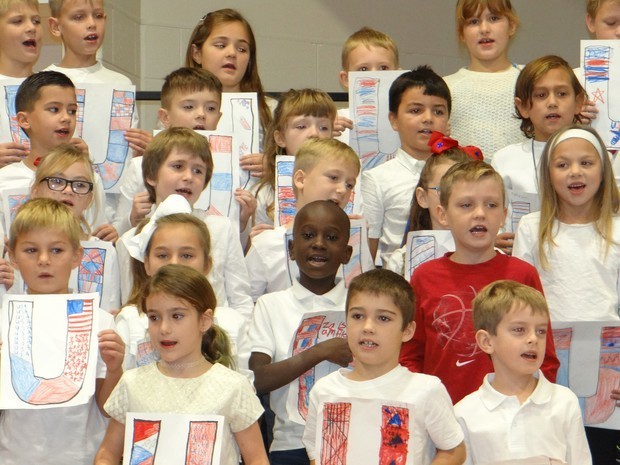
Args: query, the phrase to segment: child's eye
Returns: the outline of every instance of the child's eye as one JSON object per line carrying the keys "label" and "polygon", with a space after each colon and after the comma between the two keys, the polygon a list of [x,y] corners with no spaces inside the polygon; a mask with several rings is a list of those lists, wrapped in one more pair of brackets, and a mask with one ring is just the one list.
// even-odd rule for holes
{"label": "child's eye", "polygon": [[51,249],[52,254],[56,254],[54,255],[60,254],[64,251],[62,250],[64,249],[56,247]]}
{"label": "child's eye", "polygon": [[156,258],[160,260],[166,260],[168,257],[168,255],[164,253],[160,253],[156,255]]}
{"label": "child's eye", "polygon": [[437,116],[443,116],[445,114],[444,110],[440,109],[436,109],[435,111],[434,109],[434,114]]}
{"label": "child's eye", "polygon": [[567,167],[567,163],[563,162],[556,163],[556,168],[561,168],[559,169],[565,168]]}
{"label": "child's eye", "polygon": [[155,322],[156,321],[159,319],[157,315],[155,314],[147,314],[147,318],[151,321]]}
{"label": "child's eye", "polygon": [[498,204],[494,202],[490,202],[487,204],[488,208],[495,208],[499,205]]}
{"label": "child's eye", "polygon": [[355,185],[351,183],[347,183],[346,186],[347,190],[353,190],[355,186]]}
{"label": "child's eye", "polygon": [[547,333],[547,329],[545,328],[540,328],[542,329],[538,329],[537,332],[538,335],[545,336]]}
{"label": "child's eye", "polygon": [[379,70],[390,70],[390,67],[386,65],[381,65],[379,68]]}
{"label": "child's eye", "polygon": [[181,255],[181,259],[182,258],[185,260],[190,260],[194,258],[194,255],[193,255],[189,253],[185,253]]}
{"label": "child's eye", "polygon": [[182,169],[183,165],[180,163],[174,163],[170,165],[172,169],[178,170]]}
{"label": "child's eye", "polygon": [[225,44],[221,42],[217,42],[213,44],[216,48],[220,48],[221,49],[225,48]]}
{"label": "child's eye", "polygon": [[378,317],[381,322],[387,322],[391,321],[391,318],[387,316],[383,315]]}
{"label": "child's eye", "polygon": [[214,106],[209,106],[207,109],[208,112],[215,112],[219,110]]}
{"label": "child's eye", "polygon": [[96,13],[95,16],[96,19],[104,19],[105,17],[105,13]]}
{"label": "child's eye", "polygon": [[201,175],[203,174],[203,169],[199,168],[195,168],[192,170],[194,174]]}
{"label": "child's eye", "polygon": [[77,114],[77,109],[68,109],[67,111],[69,115],[73,116]]}
{"label": "child's eye", "polygon": [[327,126],[320,126],[319,129],[320,132],[331,132],[331,129]]}
{"label": "child's eye", "polygon": [[180,313],[174,313],[172,316],[173,319],[178,320],[182,319],[184,316],[184,314]]}
{"label": "child's eye", "polygon": [[82,20],[84,17],[85,16],[81,14],[77,14],[72,17],[73,20],[78,21]]}
{"label": "child's eye", "polygon": [[36,248],[26,248],[25,250],[24,248],[24,253],[28,254],[32,254],[37,252]]}
{"label": "child's eye", "polygon": [[247,53],[247,51],[248,51],[246,47],[239,47],[237,48],[238,52],[243,53]]}
{"label": "child's eye", "polygon": [[351,313],[350,316],[351,319],[356,320],[361,320],[363,317],[364,316],[360,313]]}
{"label": "child's eye", "polygon": [[39,17],[34,17],[36,18],[32,18],[32,23],[36,25],[40,25],[41,23],[41,18]]}
{"label": "child's eye", "polygon": [[338,240],[338,236],[334,234],[328,234],[326,237],[328,241],[332,241],[330,242],[336,241]]}
{"label": "child's eye", "polygon": [[194,106],[190,104],[187,104],[183,106],[183,109],[187,110],[191,110],[195,107]]}
{"label": "child's eye", "polygon": [[307,128],[307,126],[303,124],[299,124],[294,127],[299,130],[303,130]]}
{"label": "child's eye", "polygon": [[502,18],[501,16],[493,15],[491,16],[489,17],[491,18],[489,18],[491,22],[496,22],[501,20]]}
{"label": "child's eye", "polygon": [[361,72],[368,71],[369,71],[368,67],[364,66],[363,66],[359,68],[358,71],[363,71]]}
{"label": "child's eye", "polygon": [[581,162],[582,166],[589,166],[593,165],[593,162],[589,160],[585,160]]}
{"label": "child's eye", "polygon": [[475,25],[479,24],[479,19],[477,18],[470,18],[467,22],[468,25]]}
{"label": "child's eye", "polygon": [[48,109],[49,112],[56,113],[59,111],[58,107],[54,106],[50,107]]}
{"label": "child's eye", "polygon": [[471,207],[473,205],[470,203],[461,203],[459,206],[462,208],[466,209]]}
{"label": "child's eye", "polygon": [[312,239],[314,237],[314,233],[312,232],[305,232],[301,234],[302,238],[307,239]]}
{"label": "child's eye", "polygon": [[518,334],[520,334],[524,332],[524,329],[521,327],[516,327],[512,329],[512,331]]}
{"label": "child's eye", "polygon": [[418,114],[422,112],[422,110],[418,108],[412,108],[408,111],[412,114]]}

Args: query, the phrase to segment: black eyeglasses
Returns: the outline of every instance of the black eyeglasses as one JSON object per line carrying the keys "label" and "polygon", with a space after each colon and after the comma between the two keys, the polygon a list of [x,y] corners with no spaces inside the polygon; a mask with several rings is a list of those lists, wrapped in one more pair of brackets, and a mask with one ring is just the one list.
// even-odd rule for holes
{"label": "black eyeglasses", "polygon": [[426,189],[428,190],[432,190],[437,192],[439,195],[440,191],[440,187],[427,187]]}
{"label": "black eyeglasses", "polygon": [[55,191],[63,191],[69,183],[73,192],[80,195],[85,195],[93,190],[93,183],[81,180],[68,180],[63,178],[57,177],[46,177],[41,180],[41,182],[47,182],[48,189]]}

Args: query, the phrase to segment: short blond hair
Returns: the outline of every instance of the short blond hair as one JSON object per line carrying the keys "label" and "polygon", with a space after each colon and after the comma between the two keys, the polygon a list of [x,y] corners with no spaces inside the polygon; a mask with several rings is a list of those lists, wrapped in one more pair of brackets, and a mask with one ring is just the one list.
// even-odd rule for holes
{"label": "short blond hair", "polygon": [[66,234],[73,249],[76,250],[80,247],[80,239],[82,235],[82,229],[79,221],[73,214],[69,207],[55,200],[46,198],[30,199],[24,205],[20,207],[16,215],[11,224],[9,238],[9,249],[14,252],[18,239],[22,236],[30,232],[46,229],[56,230]]}
{"label": "short blond hair", "polygon": [[[353,167],[356,179],[359,174],[361,168],[361,164],[358,155],[346,144],[336,139],[326,139],[310,138],[303,143],[296,154],[293,173],[301,170],[308,174],[313,169],[321,162],[327,160],[339,165],[349,165]],[[294,182],[293,185],[293,192],[297,198],[298,192]]]}
{"label": "short blond hair", "polygon": [[39,8],[39,4],[38,0],[0,0],[0,16],[5,15],[14,5],[21,4],[35,8],[38,12]]}
{"label": "short blond hair", "polygon": [[[61,9],[64,4],[64,0],[49,0],[49,4],[51,12],[51,16],[57,18],[59,17]],[[91,4],[92,6],[92,0],[88,0]],[[102,1],[102,6],[103,4],[103,0]]]}
{"label": "short blond hair", "polygon": [[488,163],[481,161],[465,161],[467,162],[458,163],[449,168],[445,175],[441,178],[440,185],[440,204],[445,208],[447,207],[454,183],[462,181],[474,183],[487,178],[494,179],[500,186],[502,194],[502,208],[505,204],[505,189],[503,180],[500,174]]}
{"label": "short blond hair", "polygon": [[620,0],[586,0],[586,10],[591,19],[595,19],[598,12],[601,7],[604,3],[611,3],[620,4]]}
{"label": "short blond hair", "polygon": [[500,280],[491,283],[484,287],[472,301],[474,331],[483,330],[487,331],[490,335],[496,335],[498,326],[504,316],[515,308],[530,307],[533,314],[541,314],[549,318],[549,311],[547,303],[541,292],[529,286],[510,280]]}
{"label": "short blond hair", "polygon": [[341,58],[342,62],[342,69],[348,72],[349,58],[350,53],[359,46],[372,47],[370,46],[385,48],[393,54],[395,70],[399,68],[399,52],[396,43],[391,37],[384,33],[368,27],[363,27],[348,37],[343,46]]}

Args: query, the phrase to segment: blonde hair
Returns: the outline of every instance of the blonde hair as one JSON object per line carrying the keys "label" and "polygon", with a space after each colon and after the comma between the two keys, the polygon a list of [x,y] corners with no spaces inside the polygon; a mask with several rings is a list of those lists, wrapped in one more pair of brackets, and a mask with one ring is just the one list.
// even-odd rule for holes
{"label": "blonde hair", "polygon": [[39,11],[39,4],[38,0],[0,0],[0,16],[4,15],[15,5],[22,4],[33,8]]}
{"label": "blonde hair", "polygon": [[392,53],[394,61],[394,69],[398,69],[400,65],[399,62],[399,53],[398,48],[395,42],[389,35],[369,27],[363,27],[348,37],[343,46],[341,55],[342,67],[343,71],[349,71],[349,56],[351,52],[359,46],[371,47],[378,47],[386,49]]}
{"label": "blonde hair", "polygon": [[467,161],[462,163],[458,163],[450,168],[442,178],[440,184],[440,204],[446,209],[452,192],[453,185],[457,182],[465,182],[474,183],[488,178],[493,179],[497,182],[500,187],[502,195],[502,208],[505,204],[505,189],[503,180],[500,174],[488,163],[481,161]]}
{"label": "blonde hair", "polygon": [[549,318],[549,311],[547,303],[544,296],[537,290],[529,286],[510,280],[500,280],[491,283],[484,287],[472,301],[474,331],[484,330],[493,335],[497,335],[497,328],[504,316],[516,308],[520,308],[527,306],[531,308],[532,314],[541,314]]}
{"label": "blonde hair", "polygon": [[[68,143],[63,143],[56,147],[43,158],[35,173],[35,178],[31,189],[31,193],[36,189],[39,193],[39,185],[48,177],[53,177],[64,171],[76,163],[83,163],[87,173],[87,181],[93,183],[93,189],[87,195],[91,195],[91,202],[95,201],[95,214],[99,207],[94,191],[95,176],[93,168],[88,154]],[[89,236],[91,231],[91,227],[86,220],[83,213],[78,218],[86,235]]]}
{"label": "blonde hair", "polygon": [[[175,297],[188,303],[201,315],[209,309],[215,311],[217,300],[213,289],[204,274],[184,265],[169,264],[160,268],[145,285],[138,306],[141,312],[146,313],[148,309],[145,301],[152,295],[160,293]],[[212,363],[218,363],[231,368],[234,366],[230,342],[226,333],[214,323],[203,336],[201,351],[206,360]]]}
{"label": "blonde hair", "polygon": [[155,136],[148,144],[143,155],[142,165],[143,177],[145,187],[149,194],[149,200],[156,203],[156,195],[155,188],[147,182],[148,179],[157,180],[159,170],[166,160],[173,149],[190,153],[201,159],[206,164],[205,179],[203,189],[208,185],[213,173],[213,161],[210,149],[209,141],[203,136],[188,128],[178,127],[174,127],[162,131]]}
{"label": "blonde hair", "polygon": [[215,27],[224,24],[238,22],[242,24],[245,29],[249,39],[249,62],[245,73],[240,83],[240,90],[243,92],[257,92],[261,125],[265,131],[271,122],[271,112],[266,101],[266,96],[259,76],[256,40],[249,22],[237,11],[233,9],[226,8],[211,12],[205,15],[198,23],[191,34],[186,52],[185,65],[187,67],[202,68],[193,58],[193,52],[192,47],[201,48]]}
{"label": "blonde hair", "polygon": [[[190,214],[184,213],[178,213],[165,216],[160,218],[155,222],[156,228],[151,237],[145,251],[145,261],[149,255],[153,238],[159,229],[172,225],[182,225],[187,229],[193,229],[203,252],[205,264],[211,264],[211,259],[210,255],[211,247],[211,241],[210,234],[206,225],[203,221]],[[131,268],[133,280],[131,292],[126,304],[136,304],[139,302],[142,290],[149,278],[146,272],[144,263],[132,257],[131,260]],[[135,235],[140,233],[144,227],[148,224],[149,220],[145,218],[136,229]]]}
{"label": "blonde hair", "polygon": [[519,26],[519,18],[513,8],[510,0],[458,0],[456,8],[456,19],[457,33],[459,38],[463,38],[463,32],[468,20],[488,8],[490,12],[496,15],[506,17],[510,25],[516,28]]}
{"label": "blonde hair", "polygon": [[553,239],[554,233],[554,222],[559,213],[559,205],[558,196],[553,187],[551,180],[550,167],[555,149],[560,142],[558,140],[567,130],[578,129],[591,133],[598,141],[604,153],[598,153],[601,159],[602,177],[601,184],[594,197],[594,204],[596,211],[595,227],[600,236],[606,241],[605,256],[613,242],[613,218],[618,212],[620,208],[620,195],[616,184],[610,159],[605,149],[605,144],[595,130],[588,126],[572,124],[559,130],[551,136],[544,149],[539,165],[540,172],[539,179],[539,189],[541,202],[540,219],[538,238],[538,251],[542,269],[548,269],[547,249],[556,245]]}
{"label": "blonde hair", "polygon": [[9,236],[9,249],[14,251],[18,240],[23,235],[31,232],[46,229],[56,230],[66,234],[73,249],[76,250],[80,247],[80,240],[83,233],[79,220],[73,214],[69,207],[55,200],[47,198],[30,199],[22,206],[18,210],[16,215],[11,224]]}
{"label": "blonde hair", "polygon": [[620,0],[586,0],[586,10],[591,19],[595,19],[598,12],[601,7],[604,3],[609,3],[620,4]]}
{"label": "blonde hair", "polygon": [[[268,185],[275,190],[275,162],[276,156],[285,154],[282,148],[278,146],[275,140],[275,131],[284,132],[288,126],[289,119],[295,116],[308,116],[329,118],[333,126],[337,111],[335,104],[328,94],[320,90],[307,88],[298,90],[291,89],[282,95],[275,110],[273,119],[266,133],[264,152],[266,156],[265,169],[256,193]],[[274,211],[274,201],[267,208],[268,216],[273,219]],[[296,155],[291,152],[287,155]]]}
{"label": "blonde hair", "polygon": [[[329,161],[339,165],[346,165],[350,164],[356,172],[356,177],[358,176],[361,168],[359,157],[348,145],[335,139],[322,139],[312,138],[307,140],[302,144],[295,157],[293,173],[299,170],[309,173],[317,165],[323,161]],[[295,184],[292,185],[296,198],[298,193]]]}

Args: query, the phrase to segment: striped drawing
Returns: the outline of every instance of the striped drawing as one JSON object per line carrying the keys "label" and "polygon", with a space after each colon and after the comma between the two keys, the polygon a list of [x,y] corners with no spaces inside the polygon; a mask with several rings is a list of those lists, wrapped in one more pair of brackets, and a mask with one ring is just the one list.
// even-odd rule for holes
{"label": "striped drawing", "polygon": [[133,419],[133,437],[129,462],[130,465],[153,465],[157,449],[161,426],[161,421],[155,420],[147,420]]}
{"label": "striped drawing", "polygon": [[322,432],[321,436],[322,440],[320,462],[321,465],[346,465],[347,451],[350,421],[351,417],[351,403],[345,402],[338,402],[336,403],[325,403],[323,407],[323,413]]}
{"label": "striped drawing", "polygon": [[211,421],[190,421],[186,452],[185,465],[212,465],[215,444],[217,436],[217,422]]}

